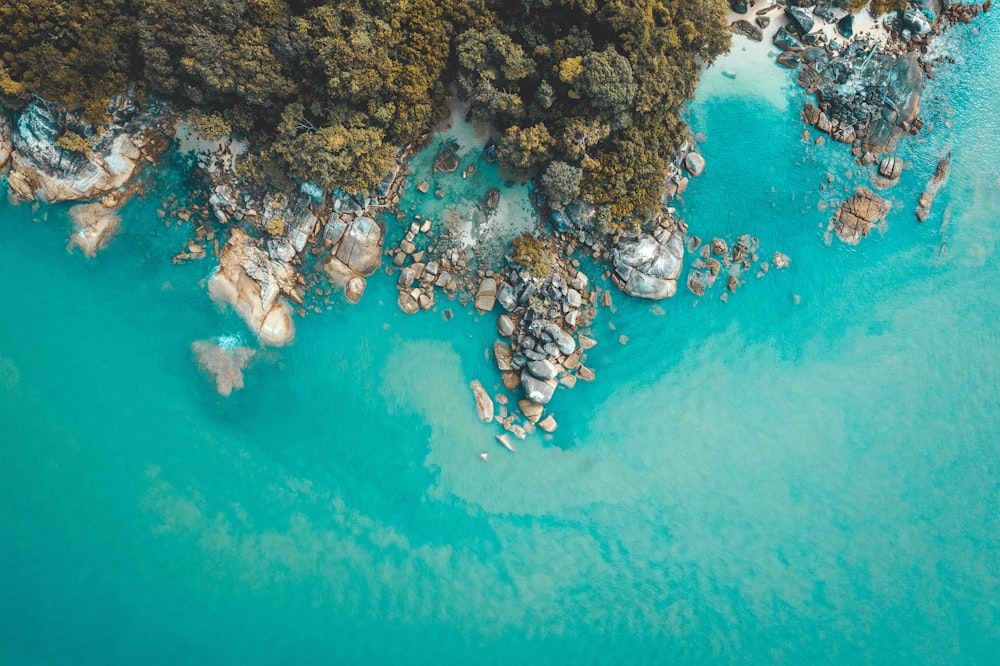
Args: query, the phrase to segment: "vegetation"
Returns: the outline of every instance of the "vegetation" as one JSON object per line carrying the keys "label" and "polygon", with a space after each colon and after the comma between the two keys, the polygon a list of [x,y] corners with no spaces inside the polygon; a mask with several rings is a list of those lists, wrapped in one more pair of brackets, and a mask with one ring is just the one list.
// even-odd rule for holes
{"label": "vegetation", "polygon": [[137,80],[144,92],[193,113],[194,127],[217,137],[229,129],[253,141],[253,151],[242,172],[286,186],[290,177],[356,193],[373,187],[390,169],[398,148],[444,112],[445,93],[452,88],[469,103],[475,116],[492,124],[500,136],[496,152],[503,167],[525,175],[539,174],[550,201],[558,205],[579,196],[599,208],[599,218],[612,230],[654,213],[668,163],[684,135],[680,106],[691,96],[698,67],[729,47],[724,0],[522,0],[518,4],[492,0],[212,0],[22,0],[0,3],[0,90],[9,105],[36,94],[81,109],[89,122],[102,123],[109,98]]}
{"label": "vegetation", "polygon": [[530,233],[524,233],[514,238],[512,242],[512,256],[514,263],[528,270],[538,277],[545,277],[551,270],[553,259],[540,240]]}

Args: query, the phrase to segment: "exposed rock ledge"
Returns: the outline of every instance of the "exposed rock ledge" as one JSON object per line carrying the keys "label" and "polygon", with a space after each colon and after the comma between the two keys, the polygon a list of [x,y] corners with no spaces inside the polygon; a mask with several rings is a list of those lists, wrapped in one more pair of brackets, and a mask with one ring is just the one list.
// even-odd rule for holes
{"label": "exposed rock ledge", "polygon": [[[10,147],[0,138],[0,165],[5,161],[4,154],[11,148],[12,167],[8,179],[12,195],[15,199],[54,202],[93,199],[125,185],[133,175],[142,159],[151,160],[168,147],[172,128],[153,112],[140,116],[131,97],[115,98],[109,110],[113,121],[99,137],[93,134],[90,127],[82,124],[58,105],[38,99],[33,101],[18,114],[10,131]],[[56,143],[68,127],[82,136],[88,136],[95,146],[88,154],[59,148]]]}
{"label": "exposed rock ledge", "polygon": [[11,127],[8,118],[0,113],[0,171],[6,168],[10,159],[13,148],[11,133]]}
{"label": "exposed rock ledge", "polygon": [[215,301],[229,303],[255,333],[263,344],[281,346],[291,341],[294,336],[291,305],[282,297],[282,293],[293,293],[296,286],[296,273],[288,262],[273,258],[269,254],[266,241],[252,237],[240,228],[233,228],[231,237],[222,250],[218,269],[213,273],[209,281],[209,293]]}

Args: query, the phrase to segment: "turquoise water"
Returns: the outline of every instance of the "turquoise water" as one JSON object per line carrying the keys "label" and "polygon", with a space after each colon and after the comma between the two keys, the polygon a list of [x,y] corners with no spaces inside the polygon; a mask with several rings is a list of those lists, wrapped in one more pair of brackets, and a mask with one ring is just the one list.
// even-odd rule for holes
{"label": "turquoise water", "polygon": [[[600,343],[589,355],[599,381],[558,393],[552,406],[561,426],[550,441],[530,437],[510,456],[475,417],[468,381],[499,382],[484,353],[493,341],[494,322],[442,301],[435,312],[409,317],[397,310],[392,279],[373,277],[362,304],[300,319],[294,345],[264,354],[247,373],[245,389],[224,400],[193,365],[191,341],[246,331],[236,316],[219,312],[204,294],[209,263],[171,266],[184,234],[162,228],[155,197],[129,203],[122,234],[95,261],[64,253],[69,224],[66,207],[0,206],[0,424],[0,664],[481,663],[993,663],[1000,652],[1000,409],[1000,288],[994,278],[1000,211],[998,21],[994,12],[953,37],[963,56],[932,80],[924,111],[936,127],[901,149],[911,164],[894,190],[888,230],[852,248],[822,238],[830,212],[818,208],[867,178],[838,145],[804,143],[794,119],[804,98],[785,72],[740,53],[707,73],[689,114],[709,165],[685,196],[680,212],[699,236],[755,234],[765,255],[779,249],[792,257],[791,268],[752,278],[723,304],[720,283],[700,301],[686,291],[659,306],[618,297],[593,326]],[[912,211],[938,153],[953,149],[952,175],[926,224],[916,224]],[[179,170],[164,171],[158,192],[182,188]]]}

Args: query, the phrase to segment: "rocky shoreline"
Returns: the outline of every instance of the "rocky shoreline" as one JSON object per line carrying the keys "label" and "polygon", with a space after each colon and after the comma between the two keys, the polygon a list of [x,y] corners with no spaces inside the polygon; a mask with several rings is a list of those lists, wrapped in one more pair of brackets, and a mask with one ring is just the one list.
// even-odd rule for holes
{"label": "rocky shoreline", "polygon": [[[778,250],[762,262],[758,239],[748,235],[704,242],[689,230],[670,205],[707,166],[691,138],[673,159],[663,185],[660,214],[644,224],[605,233],[597,231],[594,209],[582,200],[558,207],[536,202],[540,224],[527,241],[537,259],[528,261],[515,250],[488,257],[478,245],[466,246],[453,220],[428,218],[399,208],[405,186],[430,193],[427,181],[407,183],[409,158],[428,143],[430,131],[399,150],[395,168],[372,191],[359,195],[325,191],[305,182],[298,192],[281,192],[252,184],[237,175],[232,156],[220,153],[202,165],[209,184],[204,208],[175,214],[193,225],[194,236],[175,264],[216,255],[219,262],[207,283],[210,297],[238,313],[263,346],[283,346],[295,338],[295,317],[322,310],[312,301],[341,292],[348,303],[358,303],[386,257],[385,271],[396,280],[399,309],[408,314],[437,309],[440,298],[456,299],[483,314],[495,312],[499,338],[491,349],[503,389],[518,393],[519,417],[506,408],[514,399],[501,392],[493,398],[478,379],[471,386],[478,416],[504,427],[498,441],[513,452],[510,436],[521,439],[538,427],[550,433],[558,425],[548,409],[557,389],[596,378],[585,356],[596,341],[587,334],[601,307],[612,307],[612,295],[596,286],[573,256],[579,250],[597,262],[602,277],[628,296],[656,301],[676,296],[679,281],[700,298],[719,280],[726,286],[719,298],[724,301],[751,275],[761,278],[772,268],[787,268],[791,259]],[[901,135],[919,130],[920,88],[930,72],[926,41],[949,21],[968,20],[990,3],[967,11],[950,4],[932,18],[905,12],[883,23],[888,41],[854,34],[854,22],[821,5],[810,10],[776,5],[757,11],[755,21],[735,20],[731,31],[757,41],[769,34],[782,51],[777,63],[796,69],[796,81],[817,98],[802,109],[804,122],[850,146],[861,165],[874,165],[883,186],[897,182],[904,164],[892,154]],[[9,192],[12,200],[83,201],[69,210],[75,228],[68,245],[92,256],[110,242],[121,221],[116,211],[130,195],[141,164],[154,162],[172,140],[177,119],[163,108],[139,109],[132,94],[111,101],[108,127],[99,133],[56,104],[35,99],[12,117],[0,113],[0,169],[8,167]],[[859,243],[885,216],[889,203],[866,188],[859,188],[836,212],[828,230],[846,243]],[[200,363],[211,367],[223,395],[242,387],[242,369],[252,353],[222,354],[206,340],[193,347]],[[918,220],[927,219],[934,195],[947,177],[947,163],[943,161],[917,206]],[[460,160],[448,145],[435,159],[435,173],[455,174]],[[493,189],[482,196],[485,215],[496,209],[500,193]],[[385,247],[392,232],[403,231],[401,240]],[[816,17],[828,27],[813,32]],[[835,29],[843,41],[829,39]],[[693,255],[684,275],[686,254]]]}

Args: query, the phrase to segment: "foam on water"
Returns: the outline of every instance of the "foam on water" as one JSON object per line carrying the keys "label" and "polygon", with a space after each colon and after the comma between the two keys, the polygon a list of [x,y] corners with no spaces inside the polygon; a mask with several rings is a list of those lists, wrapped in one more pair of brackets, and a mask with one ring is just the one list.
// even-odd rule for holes
{"label": "foam on water", "polygon": [[[755,234],[765,256],[778,249],[792,256],[790,268],[747,281],[726,305],[717,286],[700,300],[685,291],[658,306],[617,296],[615,312],[603,309],[592,330],[600,344],[588,353],[598,381],[558,392],[552,406],[561,426],[550,442],[532,436],[509,455],[475,416],[469,381],[477,377],[494,393],[500,381],[485,352],[494,340],[494,321],[442,300],[456,315],[449,322],[435,312],[408,317],[397,310],[392,278],[372,276],[363,303],[300,320],[294,345],[259,355],[243,390],[221,399],[191,361],[190,342],[244,330],[238,317],[218,310],[204,293],[208,264],[169,265],[183,237],[161,226],[154,201],[134,201],[123,210],[123,233],[94,261],[64,253],[68,207],[0,206],[0,312],[0,542],[11,545],[0,554],[0,661],[13,664],[351,663],[619,663],[990,663],[998,652],[1000,421],[999,289],[990,272],[997,255],[1000,204],[996,53],[1000,46],[996,14],[956,32],[966,58],[961,70],[940,69],[925,99],[932,130],[904,144],[905,169],[886,231],[853,248],[822,240],[831,205],[869,178],[841,145],[805,143],[795,119],[804,97],[783,70],[760,65],[766,96],[740,71],[733,80],[709,69],[689,114],[709,165],[679,206],[692,231],[705,238]],[[946,144],[954,148],[952,175],[923,226],[912,217],[917,197]],[[459,173],[438,180],[446,198],[409,194],[431,220],[463,197]],[[158,176],[164,194],[184,185],[179,167]],[[412,186],[427,174],[435,149],[416,160]]]}

